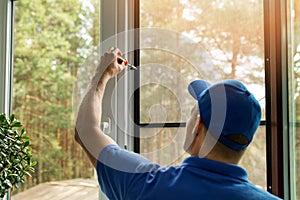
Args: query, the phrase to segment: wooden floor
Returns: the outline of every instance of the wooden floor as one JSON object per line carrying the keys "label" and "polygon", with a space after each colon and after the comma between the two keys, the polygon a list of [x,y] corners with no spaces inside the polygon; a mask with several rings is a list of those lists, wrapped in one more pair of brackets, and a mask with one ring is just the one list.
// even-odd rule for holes
{"label": "wooden floor", "polygon": [[98,198],[99,187],[97,181],[80,179],[71,180],[56,182],[43,183],[23,192],[17,194],[12,197],[12,200],[97,200]]}

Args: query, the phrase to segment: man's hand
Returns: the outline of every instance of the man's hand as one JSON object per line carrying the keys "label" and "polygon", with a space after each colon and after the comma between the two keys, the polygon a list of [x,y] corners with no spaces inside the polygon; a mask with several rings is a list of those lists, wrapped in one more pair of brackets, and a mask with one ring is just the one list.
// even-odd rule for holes
{"label": "man's hand", "polygon": [[118,64],[117,59],[118,56],[122,56],[122,55],[121,51],[117,48],[112,48],[106,52],[101,58],[101,62],[99,66],[100,67],[102,67],[102,65],[106,66],[107,61],[111,61],[111,62],[106,69],[104,73],[110,76],[111,77],[113,77],[125,69],[125,67],[124,63],[120,64]]}
{"label": "man's hand", "polygon": [[120,50],[116,48],[110,48],[101,58],[100,64],[97,68],[94,76],[86,94],[83,99],[79,109],[75,130],[75,139],[84,149],[88,155],[93,165],[96,166],[98,156],[102,149],[111,144],[116,144],[114,140],[108,136],[103,133],[100,129],[100,125],[102,112],[102,101],[106,85],[109,79],[115,76],[121,72],[125,69],[125,63],[118,64],[117,60],[118,56],[121,56],[122,54]]}
{"label": "man's hand", "polygon": [[117,59],[119,56],[123,56],[122,55],[121,51],[117,48],[113,48],[113,47],[106,51],[105,53],[101,58],[99,66],[97,67],[95,75],[92,81],[93,83],[99,85],[101,78],[104,79],[109,79],[115,76],[124,70],[126,66],[125,65],[124,63],[120,64],[118,64]]}

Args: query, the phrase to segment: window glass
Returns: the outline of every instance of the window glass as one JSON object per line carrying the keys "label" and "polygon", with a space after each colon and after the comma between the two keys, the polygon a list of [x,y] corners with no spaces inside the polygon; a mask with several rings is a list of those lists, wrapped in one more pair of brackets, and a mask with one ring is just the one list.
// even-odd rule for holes
{"label": "window glass", "polygon": [[[85,153],[74,140],[74,123],[75,117],[73,112],[74,104],[80,100],[84,83],[77,83],[77,74],[84,72],[91,74],[95,64],[88,59],[94,54],[99,44],[100,30],[100,0],[78,0],[50,1],[38,0],[34,1],[28,0],[15,1],[14,50],[14,69],[13,102],[12,109],[19,120],[21,120],[32,140],[33,158],[38,163],[31,178],[27,178],[26,184],[20,185],[19,189],[13,191],[13,199],[46,199],[58,199],[57,195],[61,198],[62,193],[69,193],[63,199],[96,199],[98,195],[98,188],[97,183],[94,179],[94,171]],[[84,197],[78,196],[86,186],[90,192]]]}
{"label": "window glass", "polygon": [[239,164],[240,165],[244,168],[245,168],[248,173],[248,177],[250,181],[254,183],[257,186],[262,188],[266,190],[267,188],[267,184],[266,179],[267,181],[266,166],[266,126],[260,126],[255,134],[254,138],[250,145],[245,152],[245,153]]}
{"label": "window glass", "polygon": [[[188,117],[185,113],[189,112],[190,107],[183,105],[190,104],[192,100],[186,94],[186,89],[189,82],[197,78],[206,80],[210,82],[215,82],[226,79],[236,79],[244,82],[260,101],[264,110],[265,95],[264,78],[263,4],[262,0],[236,1],[205,1],[190,0],[160,1],[156,0],[152,1],[141,0],[140,6],[141,36],[141,71],[140,84],[143,86],[155,82],[163,87],[151,86],[141,88],[141,122],[150,122],[151,118],[149,115],[151,108],[150,104],[165,107],[161,111],[163,115],[167,115],[165,122],[175,122],[179,120],[186,121]],[[168,98],[164,97],[165,101],[155,97],[161,95],[166,87],[173,91],[166,94]],[[178,103],[182,104],[182,107],[178,108]],[[170,106],[164,106],[168,102]],[[172,101],[175,97],[178,100]],[[265,115],[261,118],[265,120]],[[148,101],[144,101],[147,97]]]}
{"label": "window glass", "polygon": [[300,2],[295,0],[290,0],[288,8],[289,24],[289,53],[288,51],[289,59],[289,95],[290,127],[290,155],[292,159],[290,159],[291,163],[291,170],[290,168],[291,176],[290,189],[292,190],[291,195],[296,199],[300,199],[300,136],[300,75]]}
{"label": "window glass", "polygon": [[[141,70],[140,101],[141,105],[140,108],[141,118],[141,122],[147,123],[176,122],[181,122],[188,119],[190,111],[190,105],[193,101],[193,98],[189,94],[186,88],[189,81],[202,75],[195,73],[192,66],[185,60],[179,56],[170,54],[170,53],[159,50],[142,50],[141,57],[141,62],[143,62]],[[184,77],[190,78],[188,80]]]}
{"label": "window glass", "polygon": [[141,142],[141,146],[140,153],[149,159],[164,166],[175,165],[179,165],[182,161],[183,158],[187,157],[187,155],[183,149],[183,144],[185,136],[185,128],[179,128],[142,128],[140,133],[142,137],[140,138]]}
{"label": "window glass", "polygon": [[[203,79],[212,83],[227,79],[235,79],[243,82],[259,101],[263,111],[262,120],[265,120],[265,85],[264,52],[263,0],[223,0],[219,1],[197,0],[178,0],[170,1],[166,0],[154,1],[140,0],[140,24],[141,28],[140,49],[140,121],[142,125],[154,123],[167,123],[171,126],[176,123],[186,122],[189,117],[191,108],[195,104],[195,100],[188,94],[187,87],[190,82],[196,79]],[[266,156],[257,157],[257,155],[265,155],[265,125],[259,129],[259,135],[246,156],[250,159],[242,160],[243,164],[253,176],[250,176],[250,180],[261,187],[266,188]],[[154,138],[167,137],[177,128],[162,128],[158,130],[148,128],[140,128],[141,141],[140,146],[141,152],[147,155],[147,151],[152,152],[154,148],[166,145],[164,140]],[[155,155],[150,153],[150,158],[159,163],[168,165],[173,163],[174,158],[164,155]],[[183,157],[179,153],[177,163],[181,162]],[[173,147],[173,152],[177,152],[177,147]],[[147,138],[149,134],[153,136]],[[258,144],[262,144],[260,149]],[[253,163],[253,159],[258,161]]]}

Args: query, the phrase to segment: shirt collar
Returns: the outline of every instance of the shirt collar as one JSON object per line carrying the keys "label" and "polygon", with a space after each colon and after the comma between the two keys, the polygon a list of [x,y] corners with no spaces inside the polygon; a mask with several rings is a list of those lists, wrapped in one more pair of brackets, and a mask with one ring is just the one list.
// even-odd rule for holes
{"label": "shirt collar", "polygon": [[183,165],[187,165],[202,169],[208,171],[209,171],[227,176],[231,176],[230,177],[239,179],[243,181],[248,182],[248,175],[246,171],[242,167],[232,164],[217,161],[208,159],[206,158],[202,158],[195,156],[190,156],[183,161]]}

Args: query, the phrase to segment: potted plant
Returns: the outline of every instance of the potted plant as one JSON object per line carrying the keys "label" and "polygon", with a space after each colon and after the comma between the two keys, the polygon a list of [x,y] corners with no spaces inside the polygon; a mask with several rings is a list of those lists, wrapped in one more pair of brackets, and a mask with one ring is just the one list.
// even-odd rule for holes
{"label": "potted plant", "polygon": [[26,176],[30,176],[30,172],[34,171],[33,167],[37,163],[32,161],[32,157],[30,145],[30,140],[24,129],[19,121],[15,119],[14,115],[12,115],[7,118],[5,114],[0,114],[0,199],[2,199],[8,191],[9,191],[14,187],[18,188],[18,183],[24,183]]}

